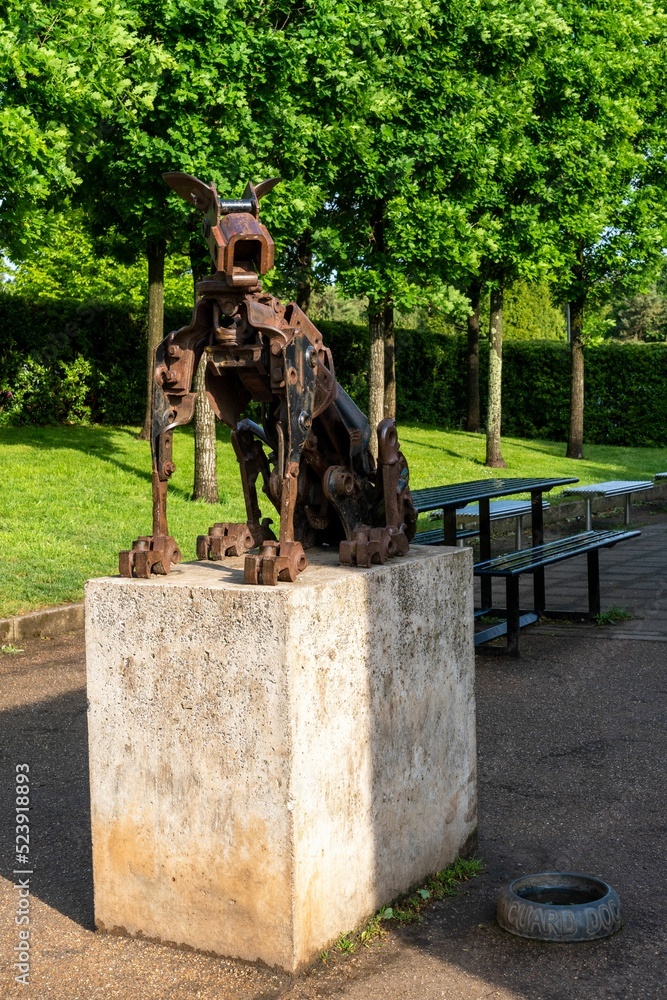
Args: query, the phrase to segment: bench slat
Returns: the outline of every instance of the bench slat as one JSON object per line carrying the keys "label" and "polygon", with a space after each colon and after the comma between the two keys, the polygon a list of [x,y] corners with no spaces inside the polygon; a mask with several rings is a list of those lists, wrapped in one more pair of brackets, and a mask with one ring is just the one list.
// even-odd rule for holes
{"label": "bench slat", "polygon": [[[490,501],[490,520],[492,521],[527,515],[531,514],[532,509],[531,500],[516,501],[506,500]],[[456,515],[461,518],[468,518],[479,517],[479,503],[471,503],[462,508],[457,508]],[[549,502],[542,500],[542,507],[543,511],[550,508]]]}
{"label": "bench slat", "polygon": [[638,530],[599,530],[584,532],[577,535],[554,540],[541,545],[508,553],[475,565],[474,574],[480,576],[517,576],[556,562],[605,547],[609,547],[623,540],[638,536],[642,533]]}
{"label": "bench slat", "polygon": [[[437,529],[433,529],[417,533],[412,539],[411,544],[424,545],[445,545],[443,527]],[[466,530],[457,530],[457,539],[472,537],[478,534],[478,529],[470,529]]]}

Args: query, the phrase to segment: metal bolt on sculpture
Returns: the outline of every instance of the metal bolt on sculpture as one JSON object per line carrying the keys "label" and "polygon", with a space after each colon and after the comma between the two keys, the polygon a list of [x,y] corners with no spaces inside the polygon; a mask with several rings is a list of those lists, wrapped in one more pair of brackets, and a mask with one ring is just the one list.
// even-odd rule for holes
{"label": "metal bolt on sculpture", "polygon": [[[247,583],[274,585],[281,581],[293,582],[308,564],[304,550],[317,544],[338,545],[341,563],[366,567],[406,553],[415,531],[416,515],[408,487],[408,466],[400,450],[394,420],[385,418],[378,426],[378,464],[368,448],[372,429],[364,415],[336,381],[332,355],[315,326],[295,303],[284,304],[262,291],[260,279],[274,264],[274,243],[259,219],[259,200],[277,184],[278,177],[248,186],[241,200],[219,200],[216,188],[182,172],[164,174],[165,183],[204,214],[203,229],[213,261],[212,273],[198,284],[196,305],[189,325],[169,334],[157,348],[155,357],[151,444],[152,451],[153,535],[136,539],[131,550],[120,552],[120,574],[148,579],[152,573],[165,574],[182,558],[176,541],[169,535],[166,511],[168,481],[175,469],[172,459],[172,430],[191,421],[197,395],[191,388],[202,354],[206,355],[206,394],[217,417],[232,429],[231,439],[240,467],[248,523],[218,523],[197,539],[197,559],[217,559],[245,554],[244,578]],[[261,518],[256,481],[261,477],[263,490],[281,517],[278,539],[270,529],[271,520]],[[261,424],[240,417],[250,401],[261,404]]]}

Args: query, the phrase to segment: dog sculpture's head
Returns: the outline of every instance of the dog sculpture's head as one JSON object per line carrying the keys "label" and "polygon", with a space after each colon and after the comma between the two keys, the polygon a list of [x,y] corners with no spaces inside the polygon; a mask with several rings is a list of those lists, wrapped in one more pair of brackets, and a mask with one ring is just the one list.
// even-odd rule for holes
{"label": "dog sculpture's head", "polygon": [[190,175],[178,171],[162,175],[167,184],[186,201],[204,213],[203,231],[208,243],[212,260],[217,272],[225,275],[228,285],[235,288],[247,288],[257,284],[259,276],[266,274],[274,265],[274,243],[266,228],[258,220],[260,199],[278,183],[281,178],[272,178],[255,185],[249,182],[241,200],[220,200],[213,184],[209,185]]}

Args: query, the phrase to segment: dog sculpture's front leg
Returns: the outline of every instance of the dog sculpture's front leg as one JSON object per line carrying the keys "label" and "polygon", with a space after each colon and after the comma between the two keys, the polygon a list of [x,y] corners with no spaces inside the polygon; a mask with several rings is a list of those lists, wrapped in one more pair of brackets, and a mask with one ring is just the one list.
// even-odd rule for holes
{"label": "dog sculpture's front leg", "polygon": [[292,338],[282,349],[285,390],[285,426],[281,429],[285,443],[282,467],[278,471],[277,481],[280,485],[280,535],[278,541],[267,540],[262,543],[259,553],[246,555],[244,575],[246,583],[275,585],[280,581],[293,582],[308,564],[302,544],[294,538],[294,517],[298,491],[300,465],[304,446],[312,425],[316,380],[316,354],[306,334],[287,330],[283,332]]}
{"label": "dog sculpture's front leg", "polygon": [[172,454],[173,427],[189,423],[193,416],[196,396],[190,389],[201,350],[195,351],[188,337],[178,344],[178,334],[171,334],[157,348],[153,390],[151,435],[153,520],[152,535],[137,538],[130,549],[119,553],[119,571],[121,576],[148,579],[152,574],[167,575],[174,564],[181,560],[181,553],[175,539],[169,534],[167,519],[167,492],[169,479],[175,470]]}

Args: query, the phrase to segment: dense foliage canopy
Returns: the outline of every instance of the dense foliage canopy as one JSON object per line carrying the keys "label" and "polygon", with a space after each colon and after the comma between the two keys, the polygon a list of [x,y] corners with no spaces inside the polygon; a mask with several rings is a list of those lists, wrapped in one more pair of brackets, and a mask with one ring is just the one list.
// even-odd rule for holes
{"label": "dense foliage canopy", "polygon": [[[136,262],[148,259],[155,289],[168,259],[167,282],[197,265],[193,213],[162,184],[161,173],[175,168],[199,175],[227,195],[240,195],[247,180],[279,175],[284,179],[263,205],[263,216],[278,243],[278,266],[268,283],[284,294],[310,285],[335,283],[349,297],[365,296],[378,345],[393,309],[465,322],[471,289],[545,288],[544,299],[571,304],[575,339],[581,339],[586,309],[596,333],[615,330],[625,338],[662,339],[666,328],[662,271],[667,243],[666,144],[667,0],[360,0],[117,0],[6,0],[0,11],[0,249],[19,269],[16,291],[41,288],[40,296],[70,295],[120,301],[125,287],[137,286]],[[381,356],[371,366],[371,394],[381,392]]]}

